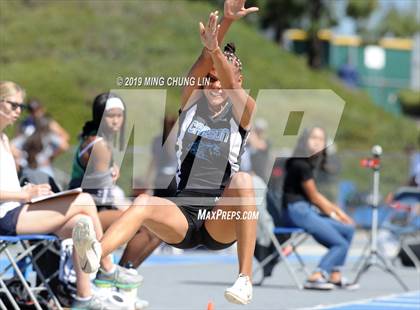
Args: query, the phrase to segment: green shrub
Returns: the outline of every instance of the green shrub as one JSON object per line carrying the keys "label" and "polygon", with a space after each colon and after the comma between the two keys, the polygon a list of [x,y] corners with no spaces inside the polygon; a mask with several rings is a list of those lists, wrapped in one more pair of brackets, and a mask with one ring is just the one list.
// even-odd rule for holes
{"label": "green shrub", "polygon": [[402,108],[403,112],[409,115],[418,116],[420,116],[420,91],[416,91],[410,90],[406,89],[408,90],[403,90],[399,93],[398,98]]}

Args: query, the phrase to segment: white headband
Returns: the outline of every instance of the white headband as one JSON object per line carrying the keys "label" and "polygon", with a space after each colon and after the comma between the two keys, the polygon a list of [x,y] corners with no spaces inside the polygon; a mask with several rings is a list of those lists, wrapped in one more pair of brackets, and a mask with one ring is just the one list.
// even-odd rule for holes
{"label": "white headband", "polygon": [[105,111],[107,111],[114,108],[118,108],[124,111],[125,110],[124,105],[120,99],[115,97],[111,98],[109,98],[106,103]]}

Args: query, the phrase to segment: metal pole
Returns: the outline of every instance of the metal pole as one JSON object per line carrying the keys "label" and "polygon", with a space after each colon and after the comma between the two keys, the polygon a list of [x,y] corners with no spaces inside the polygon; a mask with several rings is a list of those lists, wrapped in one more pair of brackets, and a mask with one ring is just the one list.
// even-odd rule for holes
{"label": "metal pole", "polygon": [[380,174],[379,167],[374,169],[373,178],[373,203],[372,218],[371,239],[371,251],[375,253],[377,252],[377,238],[378,220],[378,216],[379,194],[379,182]]}

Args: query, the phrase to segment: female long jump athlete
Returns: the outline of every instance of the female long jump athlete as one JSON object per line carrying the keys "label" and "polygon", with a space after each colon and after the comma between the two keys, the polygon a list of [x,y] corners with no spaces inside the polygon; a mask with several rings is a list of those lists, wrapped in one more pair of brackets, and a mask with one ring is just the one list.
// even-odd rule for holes
{"label": "female long jump athlete", "polygon": [[243,1],[225,1],[225,17],[219,27],[217,23],[218,13],[213,11],[206,26],[200,23],[200,35],[204,47],[203,52],[191,69],[189,76],[198,78],[208,76],[212,83],[203,89],[192,94],[196,87],[186,87],[183,91],[177,146],[177,152],[179,163],[177,175],[177,192],[176,203],[166,199],[141,194],[133,204],[106,232],[99,245],[103,253],[96,252],[99,242],[92,238],[93,233],[80,234],[80,225],[75,228],[75,244],[78,255],[94,264],[98,264],[100,257],[109,253],[132,238],[141,225],[144,225],[166,243],[182,249],[195,247],[201,244],[212,250],[217,250],[229,247],[236,241],[239,266],[239,276],[234,285],[225,291],[225,296],[228,301],[240,304],[248,304],[252,298],[252,286],[250,278],[252,271],[252,263],[256,237],[256,219],[250,220],[240,216],[233,219],[220,218],[203,220],[197,216],[203,210],[216,212],[220,210],[244,214],[256,210],[254,193],[251,177],[246,173],[238,172],[240,156],[250,127],[252,114],[256,103],[242,88],[241,64],[231,45],[224,53],[218,46],[232,21],[259,9],[256,8],[245,9]]}

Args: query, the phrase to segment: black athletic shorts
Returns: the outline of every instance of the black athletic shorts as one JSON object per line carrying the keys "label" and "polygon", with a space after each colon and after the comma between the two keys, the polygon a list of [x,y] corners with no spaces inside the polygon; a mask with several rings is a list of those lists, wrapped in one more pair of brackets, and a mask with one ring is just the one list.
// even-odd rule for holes
{"label": "black athletic shorts", "polygon": [[0,218],[0,235],[12,236],[16,235],[16,229],[18,218],[24,206],[22,203],[21,205],[7,212],[4,216],[4,217]]}
{"label": "black athletic shorts", "polygon": [[[194,248],[200,245],[204,246],[211,250],[221,250],[232,246],[236,241],[229,243],[221,243],[213,239],[205,228],[204,224],[205,220],[198,218],[199,210],[212,210],[215,206],[219,196],[221,195],[216,196],[206,195],[194,193],[188,192],[178,192],[176,196],[175,202],[186,218],[188,222],[188,229],[184,238],[180,243],[174,244],[168,244],[181,249],[187,249]],[[195,200],[194,204],[188,204],[189,197],[199,198],[202,197],[206,201],[206,205],[197,205]]]}

